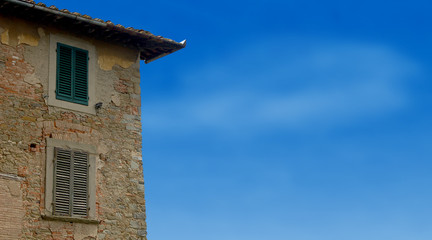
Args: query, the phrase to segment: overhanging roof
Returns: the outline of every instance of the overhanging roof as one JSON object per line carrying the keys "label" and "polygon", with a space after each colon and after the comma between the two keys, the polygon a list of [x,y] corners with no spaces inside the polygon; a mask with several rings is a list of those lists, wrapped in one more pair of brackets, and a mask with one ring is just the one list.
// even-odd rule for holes
{"label": "overhanging roof", "polygon": [[178,42],[160,36],[156,36],[147,31],[134,29],[129,27],[127,28],[119,24],[115,25],[111,21],[106,21],[77,13],[73,13],[65,9],[60,10],[54,6],[47,7],[44,3],[36,3],[31,0],[0,0],[0,14],[5,15],[12,16],[54,27],[78,34],[86,35],[93,38],[118,44],[127,47],[139,50],[141,59],[148,63],[162,57],[181,49],[186,46],[186,41]]}

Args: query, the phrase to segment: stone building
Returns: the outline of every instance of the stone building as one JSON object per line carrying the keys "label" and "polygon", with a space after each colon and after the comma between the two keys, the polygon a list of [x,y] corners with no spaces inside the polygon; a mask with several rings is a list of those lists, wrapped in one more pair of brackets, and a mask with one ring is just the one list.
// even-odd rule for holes
{"label": "stone building", "polygon": [[146,31],[128,28],[98,19],[27,0],[0,0],[0,239],[146,239],[144,187],[141,150],[140,95],[140,59],[149,62],[185,47],[185,42],[180,43],[154,35]]}

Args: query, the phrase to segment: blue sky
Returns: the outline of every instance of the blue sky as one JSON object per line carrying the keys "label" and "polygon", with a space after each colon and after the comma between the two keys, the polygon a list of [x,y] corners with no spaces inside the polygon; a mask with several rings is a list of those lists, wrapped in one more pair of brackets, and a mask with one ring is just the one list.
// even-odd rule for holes
{"label": "blue sky", "polygon": [[347,240],[430,240],[432,235],[432,173],[431,79],[432,33],[431,4],[425,1],[276,1],[150,1],[124,0],[121,5],[116,1],[51,1],[44,2],[124,25],[143,29],[179,41],[187,39],[189,44],[185,49],[146,65],[142,64],[143,161],[146,189],[148,236],[149,240],[220,240]]}

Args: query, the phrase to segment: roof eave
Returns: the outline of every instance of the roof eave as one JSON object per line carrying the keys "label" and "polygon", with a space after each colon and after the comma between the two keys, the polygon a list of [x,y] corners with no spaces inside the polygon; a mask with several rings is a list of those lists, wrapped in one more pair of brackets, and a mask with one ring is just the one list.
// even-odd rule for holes
{"label": "roof eave", "polygon": [[[105,41],[109,41],[136,49],[140,52],[140,59],[148,63],[177,51],[185,47],[187,43],[184,41],[180,42],[154,35],[147,31],[141,30],[137,30],[130,28],[126,28],[120,25],[114,25],[111,21],[106,22],[89,18],[83,17],[83,15],[71,13],[69,11],[61,10],[32,2],[17,0],[2,0],[3,4],[0,3],[0,11],[6,7],[6,13],[13,15],[15,13],[20,15],[19,17],[35,21],[29,13],[34,13],[33,18],[37,18],[37,15],[44,15],[47,19],[54,18],[57,20],[49,23],[46,19],[43,23],[65,28],[67,24],[77,26],[82,26],[83,29],[75,30],[76,33],[87,35],[91,37],[98,38]],[[56,24],[57,21],[61,23]]]}
{"label": "roof eave", "polygon": [[158,59],[173,53],[181,49],[186,47],[186,40],[185,40],[181,42],[184,42],[180,47],[169,52],[164,53],[157,55],[152,58],[142,59],[140,60],[145,60],[146,65],[147,64]]}

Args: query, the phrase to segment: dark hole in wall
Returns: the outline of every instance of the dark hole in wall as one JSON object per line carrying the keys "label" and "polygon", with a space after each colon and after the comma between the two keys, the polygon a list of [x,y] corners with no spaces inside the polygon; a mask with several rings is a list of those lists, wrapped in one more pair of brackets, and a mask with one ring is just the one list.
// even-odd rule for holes
{"label": "dark hole in wall", "polygon": [[38,150],[37,144],[33,143],[31,144],[30,145],[30,151],[33,152],[37,152]]}

